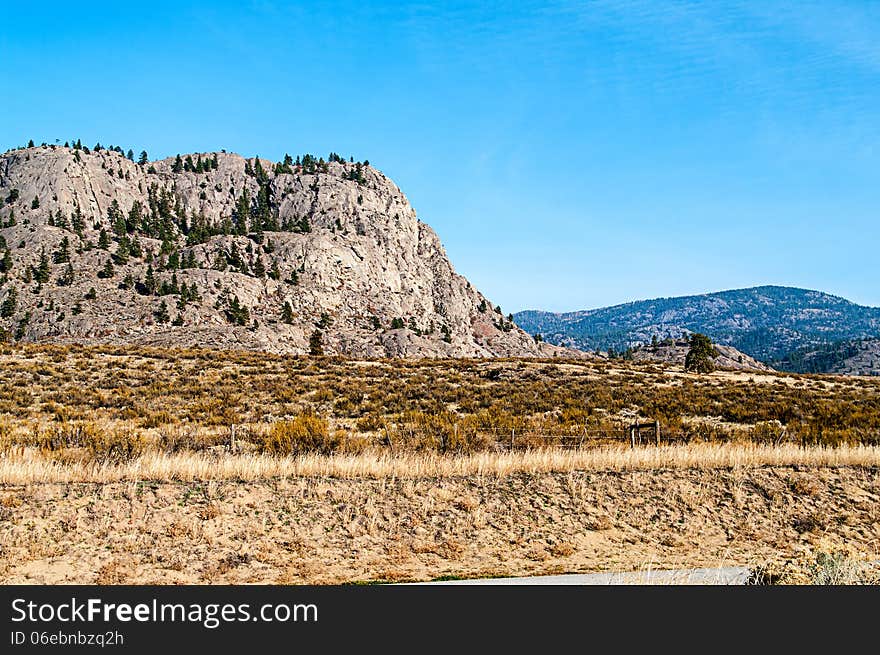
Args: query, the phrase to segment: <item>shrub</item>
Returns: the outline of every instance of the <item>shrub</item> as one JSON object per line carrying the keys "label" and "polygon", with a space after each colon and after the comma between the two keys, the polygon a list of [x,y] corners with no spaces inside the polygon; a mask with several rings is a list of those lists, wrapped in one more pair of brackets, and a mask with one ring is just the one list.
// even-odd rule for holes
{"label": "shrub", "polygon": [[311,453],[330,454],[338,448],[341,442],[339,433],[330,434],[326,420],[310,415],[302,415],[291,420],[274,422],[260,445],[262,451],[277,455],[298,455]]}
{"label": "shrub", "polygon": [[828,553],[824,552],[819,552],[810,568],[811,578],[811,583],[815,585],[853,585],[869,583],[866,567],[860,562],[853,559],[843,552]]}
{"label": "shrub", "polygon": [[130,460],[142,454],[145,446],[143,437],[131,429],[126,428],[111,433],[103,430],[92,430],[84,433],[83,446],[87,448],[93,459],[100,461],[110,461],[117,462]]}
{"label": "shrub", "polygon": [[778,420],[772,421],[764,421],[756,423],[753,427],[751,437],[754,442],[765,444],[776,444],[782,441],[786,434],[786,430]]}

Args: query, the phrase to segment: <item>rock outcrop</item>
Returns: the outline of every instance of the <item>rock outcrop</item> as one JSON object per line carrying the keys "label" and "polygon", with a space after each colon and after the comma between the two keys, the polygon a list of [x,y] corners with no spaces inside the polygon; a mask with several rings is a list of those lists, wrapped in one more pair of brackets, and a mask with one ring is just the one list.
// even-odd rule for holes
{"label": "rock outcrop", "polygon": [[278,163],[218,151],[137,164],[114,150],[43,146],[12,150],[0,156],[0,262],[0,326],[14,339],[256,349],[282,353],[322,352],[360,357],[458,357],[547,356],[571,351],[535,341],[454,270],[435,232],[418,218],[400,188],[370,164],[305,158]]}
{"label": "rock outcrop", "polygon": [[[688,340],[682,339],[676,340],[668,339],[653,345],[639,346],[632,350],[633,361],[655,362],[665,364],[684,365],[687,354],[690,348]],[[751,371],[773,371],[773,368],[751,357],[728,345],[713,344],[718,355],[712,359],[716,368]]]}

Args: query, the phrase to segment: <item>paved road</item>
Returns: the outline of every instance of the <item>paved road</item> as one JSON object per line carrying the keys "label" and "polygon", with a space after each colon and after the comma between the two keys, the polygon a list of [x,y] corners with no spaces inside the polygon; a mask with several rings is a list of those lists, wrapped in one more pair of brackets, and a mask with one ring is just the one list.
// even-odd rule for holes
{"label": "paved road", "polygon": [[666,571],[662,570],[650,570],[634,572],[552,575],[542,576],[456,580],[431,582],[422,584],[472,585],[649,585],[745,585],[751,571],[745,567],[724,567],[722,568],[704,568]]}

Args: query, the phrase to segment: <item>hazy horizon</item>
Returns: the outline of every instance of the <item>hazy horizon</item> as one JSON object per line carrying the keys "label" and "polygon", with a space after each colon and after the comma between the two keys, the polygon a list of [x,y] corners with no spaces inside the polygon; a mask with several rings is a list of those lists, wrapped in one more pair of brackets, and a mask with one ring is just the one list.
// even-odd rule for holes
{"label": "hazy horizon", "polygon": [[590,3],[520,2],[487,8],[481,3],[418,4],[333,2],[314,7],[269,2],[151,3],[150,9],[108,3],[10,5],[0,35],[7,93],[0,142],[7,146],[78,139],[148,151],[152,159],[188,152],[220,149],[278,160],[285,154],[338,152],[368,160],[398,183],[422,219],[437,231],[456,269],[505,310],[575,311],[662,297],[692,295],[771,284],[823,291],[868,306],[880,306],[876,259],[880,120],[880,6],[859,2],[763,2],[736,0],[708,5],[691,1],[599,0]]}

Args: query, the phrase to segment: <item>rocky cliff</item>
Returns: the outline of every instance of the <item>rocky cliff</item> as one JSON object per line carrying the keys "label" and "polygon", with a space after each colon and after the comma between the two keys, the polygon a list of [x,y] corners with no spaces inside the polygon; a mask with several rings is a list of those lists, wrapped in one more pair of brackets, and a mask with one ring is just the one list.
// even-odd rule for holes
{"label": "rocky cliff", "polygon": [[548,356],[562,349],[535,342],[453,269],[434,230],[420,221],[399,187],[367,162],[351,162],[332,155],[331,161],[305,156],[276,163],[223,152],[202,153],[138,164],[115,150],[40,145],[0,154],[0,327],[14,339],[258,349],[282,353],[325,352],[361,357],[388,356]]}

